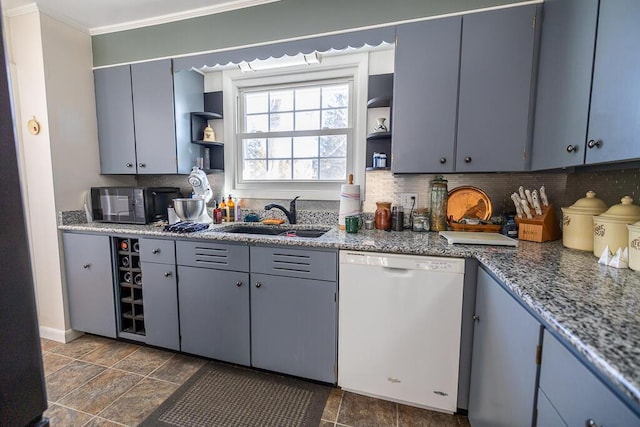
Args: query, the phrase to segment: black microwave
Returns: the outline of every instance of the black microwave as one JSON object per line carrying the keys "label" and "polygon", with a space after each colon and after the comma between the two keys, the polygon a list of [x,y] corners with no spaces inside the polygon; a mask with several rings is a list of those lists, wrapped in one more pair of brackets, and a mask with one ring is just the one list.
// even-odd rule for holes
{"label": "black microwave", "polygon": [[91,187],[91,208],[93,220],[98,222],[146,224],[167,219],[168,213],[167,208],[173,206],[172,199],[183,197],[178,187]]}

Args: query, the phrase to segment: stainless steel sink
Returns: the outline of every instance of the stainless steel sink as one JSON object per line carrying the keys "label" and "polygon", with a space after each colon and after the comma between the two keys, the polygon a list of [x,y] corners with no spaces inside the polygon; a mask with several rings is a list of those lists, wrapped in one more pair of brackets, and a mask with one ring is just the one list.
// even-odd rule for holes
{"label": "stainless steel sink", "polygon": [[239,234],[269,235],[276,236],[296,237],[313,238],[317,238],[323,235],[331,229],[327,228],[275,228],[260,226],[238,225],[234,225],[232,226],[226,227],[216,230],[216,231],[228,233]]}

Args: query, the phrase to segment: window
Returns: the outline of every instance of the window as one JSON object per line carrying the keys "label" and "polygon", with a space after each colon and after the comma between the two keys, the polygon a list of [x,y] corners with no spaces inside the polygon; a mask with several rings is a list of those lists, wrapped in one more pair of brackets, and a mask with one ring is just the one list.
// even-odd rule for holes
{"label": "window", "polygon": [[239,137],[241,147],[241,178],[242,182],[287,181],[345,181],[347,173],[347,149],[352,133],[350,104],[353,81],[328,80],[269,87],[255,87],[240,91],[240,117],[241,131]]}
{"label": "window", "polygon": [[[234,111],[224,117],[225,153],[225,191],[241,198],[276,199],[290,199],[296,196],[309,200],[338,200],[341,185],[346,183],[349,174],[354,174],[354,182],[365,182],[365,169],[367,108],[368,52],[359,52],[333,56],[323,56],[322,64],[285,67],[243,73],[237,68],[224,70],[221,77],[222,89],[225,94],[225,111]],[[209,87],[219,87],[215,79],[211,78]]]}

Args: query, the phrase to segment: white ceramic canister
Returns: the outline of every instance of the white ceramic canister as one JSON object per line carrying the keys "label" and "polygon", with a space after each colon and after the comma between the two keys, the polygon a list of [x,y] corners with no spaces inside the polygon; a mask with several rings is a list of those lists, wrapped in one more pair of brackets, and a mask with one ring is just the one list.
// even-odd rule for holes
{"label": "white ceramic canister", "polygon": [[594,247],[593,252],[595,256],[600,257],[604,249],[608,246],[610,251],[614,253],[620,248],[626,248],[628,244],[628,230],[627,225],[640,221],[640,206],[633,204],[633,198],[626,196],[621,199],[621,203],[614,205],[601,215],[593,216],[593,229]]}
{"label": "white ceramic canister", "polygon": [[595,197],[596,193],[592,191],[588,191],[585,198],[578,199],[572,206],[561,208],[563,215],[563,245],[568,248],[586,251],[593,251],[594,247],[593,226],[593,216],[601,214],[607,210],[607,206],[604,201]]}
{"label": "white ceramic canister", "polygon": [[637,223],[628,226],[629,235],[628,242],[629,260],[628,264],[631,269],[636,271],[640,271],[640,222],[635,222]]}

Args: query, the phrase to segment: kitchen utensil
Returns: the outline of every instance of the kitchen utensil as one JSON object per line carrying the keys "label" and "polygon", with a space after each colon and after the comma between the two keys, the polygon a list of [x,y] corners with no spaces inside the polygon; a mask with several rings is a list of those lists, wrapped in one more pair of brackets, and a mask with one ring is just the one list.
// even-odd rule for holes
{"label": "kitchen utensil", "polygon": [[621,203],[612,206],[605,212],[599,215],[593,216],[594,227],[593,230],[594,243],[593,252],[595,256],[600,257],[604,248],[608,245],[611,252],[616,252],[619,248],[623,248],[627,247],[628,241],[628,230],[627,225],[640,221],[640,206],[633,204],[633,200],[630,196],[625,196],[621,199]]}
{"label": "kitchen utensil", "polygon": [[340,194],[339,219],[339,229],[345,229],[345,219],[347,216],[360,215],[360,185],[353,184],[353,174],[349,174],[348,180],[348,184],[342,184]]}
{"label": "kitchen utensil", "polygon": [[447,218],[449,217],[448,204],[448,198],[447,181],[439,174],[435,179],[431,181],[431,231],[440,231],[447,230]]}
{"label": "kitchen utensil", "polygon": [[264,224],[269,225],[279,225],[284,223],[285,221],[282,219],[278,219],[273,218],[269,219],[265,219],[261,222]]}
{"label": "kitchen utensil", "polygon": [[362,225],[362,221],[359,215],[353,215],[355,216],[351,216],[345,217],[345,229],[347,233],[357,233],[359,229],[360,229]]}
{"label": "kitchen utensil", "polygon": [[522,208],[522,206],[520,202],[521,199],[517,193],[513,193],[511,196],[512,201],[513,200],[517,215],[520,219],[524,217],[524,212]]}
{"label": "kitchen utensil", "polygon": [[525,193],[524,188],[523,186],[519,186],[518,193],[519,191],[519,196],[521,200],[526,200],[526,196]]}
{"label": "kitchen utensil", "polygon": [[532,214],[526,199],[522,199],[521,201],[521,205],[526,218],[530,219],[533,218]]}
{"label": "kitchen utensil", "polygon": [[533,207],[533,202],[531,194],[531,192],[529,189],[525,189],[525,194],[527,202],[530,207]]}
{"label": "kitchen utensil", "polygon": [[628,250],[629,248],[628,262],[629,268],[636,271],[640,271],[640,222],[636,222],[636,223],[628,225],[627,226],[629,234],[628,241]]}
{"label": "kitchen utensil", "polygon": [[548,198],[546,192],[545,186],[543,184],[540,189],[540,198],[542,202],[543,206],[549,206],[549,203]]}
{"label": "kitchen utensil", "polygon": [[199,197],[193,198],[179,198],[173,199],[173,203],[175,211],[179,218],[183,221],[195,221],[199,219],[205,209],[205,202],[203,198]]}
{"label": "kitchen utensil", "polygon": [[391,229],[391,202],[376,202],[377,209],[374,214],[375,229],[386,230]]}
{"label": "kitchen utensil", "polygon": [[561,208],[563,215],[562,221],[563,227],[563,245],[569,248],[587,251],[593,251],[594,238],[593,233],[593,216],[598,215],[607,210],[607,206],[605,202],[595,197],[596,193],[592,191],[587,191],[586,197],[579,199],[571,206]]}
{"label": "kitchen utensil", "polygon": [[534,209],[536,213],[536,215],[542,215],[542,210],[540,204],[539,197],[536,189],[531,194]]}

